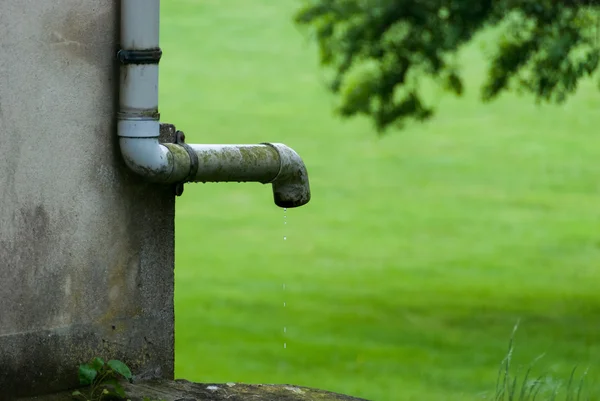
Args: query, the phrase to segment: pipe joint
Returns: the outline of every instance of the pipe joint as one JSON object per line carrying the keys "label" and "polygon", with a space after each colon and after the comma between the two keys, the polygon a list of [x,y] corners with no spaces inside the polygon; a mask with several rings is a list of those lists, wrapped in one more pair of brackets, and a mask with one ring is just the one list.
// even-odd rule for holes
{"label": "pipe joint", "polygon": [[148,117],[132,117],[130,113],[120,113],[118,116],[117,131],[119,137],[132,138],[158,138],[160,134],[160,124],[158,120],[153,118],[149,119]]}
{"label": "pipe joint", "polygon": [[190,161],[189,166],[189,170],[187,174],[180,183],[177,183],[175,189],[175,193],[177,196],[181,196],[183,192],[184,188],[184,184],[187,182],[194,181],[198,171],[199,164],[199,160],[198,155],[192,148],[192,147],[185,143],[185,134],[181,131],[176,131],[175,136],[175,143],[183,148],[187,152]]}
{"label": "pipe joint", "polygon": [[122,49],[117,53],[117,57],[120,62],[125,65],[130,64],[158,64],[162,56],[162,50],[159,48],[153,48],[155,49],[135,50],[130,50]]}
{"label": "pipe joint", "polygon": [[279,172],[271,182],[273,188],[274,200],[277,206],[285,208],[292,208],[304,205],[309,202],[311,196],[307,170],[304,163],[299,155],[291,148],[283,144],[277,143],[262,143],[273,148],[278,152],[280,164]]}

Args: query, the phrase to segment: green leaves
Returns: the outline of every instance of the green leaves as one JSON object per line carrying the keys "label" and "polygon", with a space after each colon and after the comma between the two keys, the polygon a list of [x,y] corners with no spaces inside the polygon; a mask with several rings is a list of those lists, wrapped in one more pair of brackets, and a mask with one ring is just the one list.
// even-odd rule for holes
{"label": "green leaves", "polygon": [[127,365],[121,361],[117,360],[110,360],[106,363],[100,358],[94,358],[90,363],[79,365],[78,374],[79,381],[82,386],[89,386],[89,393],[85,394],[78,390],[73,392],[72,396],[88,401],[99,401],[106,397],[111,397],[125,399],[126,395],[125,391],[118,378],[122,378],[131,381],[133,376],[131,371]]}
{"label": "green leaves", "polygon": [[500,41],[490,67],[487,81],[483,88],[483,100],[490,100],[498,96],[501,91],[509,89],[512,81],[512,88],[533,94],[537,102],[548,102],[561,103],[576,91],[579,81],[595,72],[598,66],[599,48],[595,30],[589,25],[596,24],[590,14],[595,14],[596,21],[600,21],[598,13],[582,6],[578,8],[567,7],[562,3],[542,3],[513,12],[519,18],[512,18],[504,33],[504,37]]}
{"label": "green leaves", "polygon": [[446,91],[459,96],[464,92],[463,77],[455,64],[447,61],[454,59],[460,49],[478,33],[489,28],[497,28],[498,39],[493,41],[494,52],[489,64],[487,78],[481,90],[483,100],[493,100],[505,91],[515,89],[531,93],[538,101],[562,102],[576,90],[579,81],[597,70],[600,58],[600,12],[585,2],[538,0],[456,0],[451,2],[436,0],[306,0],[295,19],[296,23],[307,30],[318,44],[322,66],[333,73],[329,88],[339,99],[337,113],[346,117],[362,114],[370,117],[378,130],[383,131],[393,125],[401,125],[407,119],[425,120],[432,115],[433,110],[424,103],[418,83],[424,80],[436,82]]}
{"label": "green leaves", "polygon": [[113,388],[111,390],[104,388],[108,392],[105,394],[109,394],[120,398],[126,398],[126,394],[122,386],[119,382],[117,378],[113,377],[112,377],[105,379],[103,383],[105,385],[109,385]]}
{"label": "green leaves", "polygon": [[81,385],[91,385],[97,376],[99,370],[95,369],[91,364],[84,364],[79,367],[78,375],[79,381]]}
{"label": "green leaves", "polygon": [[132,374],[128,366],[122,362],[118,360],[110,360],[107,364],[112,370],[131,382],[132,376]]}
{"label": "green leaves", "polygon": [[[320,50],[322,67],[333,70],[334,76],[330,87],[339,97],[338,113],[344,116],[363,114],[372,117],[377,129],[382,131],[392,124],[400,124],[408,118],[423,120],[431,117],[431,110],[421,98],[418,83],[423,77],[436,78],[444,75],[443,86],[456,94],[461,94],[463,90],[462,81],[457,71],[446,63],[445,59],[471,37],[483,23],[490,2],[483,0],[464,0],[458,5],[432,0],[309,0],[296,16],[296,22],[314,34]],[[460,13],[468,14],[468,20],[461,19]]]}

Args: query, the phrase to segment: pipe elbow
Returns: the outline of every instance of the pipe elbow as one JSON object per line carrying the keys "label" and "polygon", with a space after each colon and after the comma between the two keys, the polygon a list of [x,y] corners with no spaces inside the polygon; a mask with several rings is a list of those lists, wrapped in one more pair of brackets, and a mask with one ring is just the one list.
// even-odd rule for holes
{"label": "pipe elbow", "polygon": [[148,181],[156,183],[170,184],[183,181],[190,172],[191,160],[186,150],[179,145],[159,142],[159,122],[154,120],[129,119],[123,118],[118,123],[118,131],[120,148],[123,159],[128,168],[136,174],[143,177]]}
{"label": "pipe elbow", "polygon": [[292,149],[284,144],[274,143],[266,143],[264,144],[275,148],[279,155],[280,161],[280,166],[279,173],[271,182],[273,189],[274,201],[277,206],[284,208],[291,208],[303,206],[309,202],[311,197],[308,173],[305,165],[301,157]]}
{"label": "pipe elbow", "polygon": [[170,150],[165,146],[160,144],[157,137],[143,138],[121,137],[119,140],[121,153],[127,167],[136,174],[143,177],[149,181],[160,183],[168,183],[173,172],[174,159]]}

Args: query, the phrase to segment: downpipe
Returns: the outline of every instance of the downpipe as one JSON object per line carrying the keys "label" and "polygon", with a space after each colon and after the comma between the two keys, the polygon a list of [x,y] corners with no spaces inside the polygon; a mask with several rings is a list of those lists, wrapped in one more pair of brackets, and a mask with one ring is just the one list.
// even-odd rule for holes
{"label": "downpipe", "polygon": [[299,207],[309,202],[311,196],[307,170],[300,156],[292,149],[285,145],[276,143],[266,143],[251,145],[221,145],[187,144],[182,133],[178,131],[175,143],[160,143],[160,116],[158,110],[158,66],[162,54],[159,43],[160,0],[121,0],[121,50],[116,54],[121,64],[118,120],[117,127],[121,152],[125,163],[131,171],[151,182],[162,184],[180,185],[186,182],[257,182],[272,185],[275,205],[285,208]]}

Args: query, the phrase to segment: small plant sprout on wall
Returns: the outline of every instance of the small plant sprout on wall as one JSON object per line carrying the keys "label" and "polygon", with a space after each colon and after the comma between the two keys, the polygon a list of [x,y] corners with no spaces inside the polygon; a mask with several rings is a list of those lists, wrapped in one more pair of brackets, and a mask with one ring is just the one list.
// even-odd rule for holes
{"label": "small plant sprout on wall", "polygon": [[74,391],[72,394],[76,399],[87,401],[99,401],[106,398],[126,399],[126,394],[120,381],[124,379],[128,381],[132,381],[132,374],[128,366],[124,363],[118,360],[110,360],[106,363],[100,358],[96,357],[89,363],[80,365],[78,373],[79,381],[82,386],[88,386],[87,391],[81,390]]}

